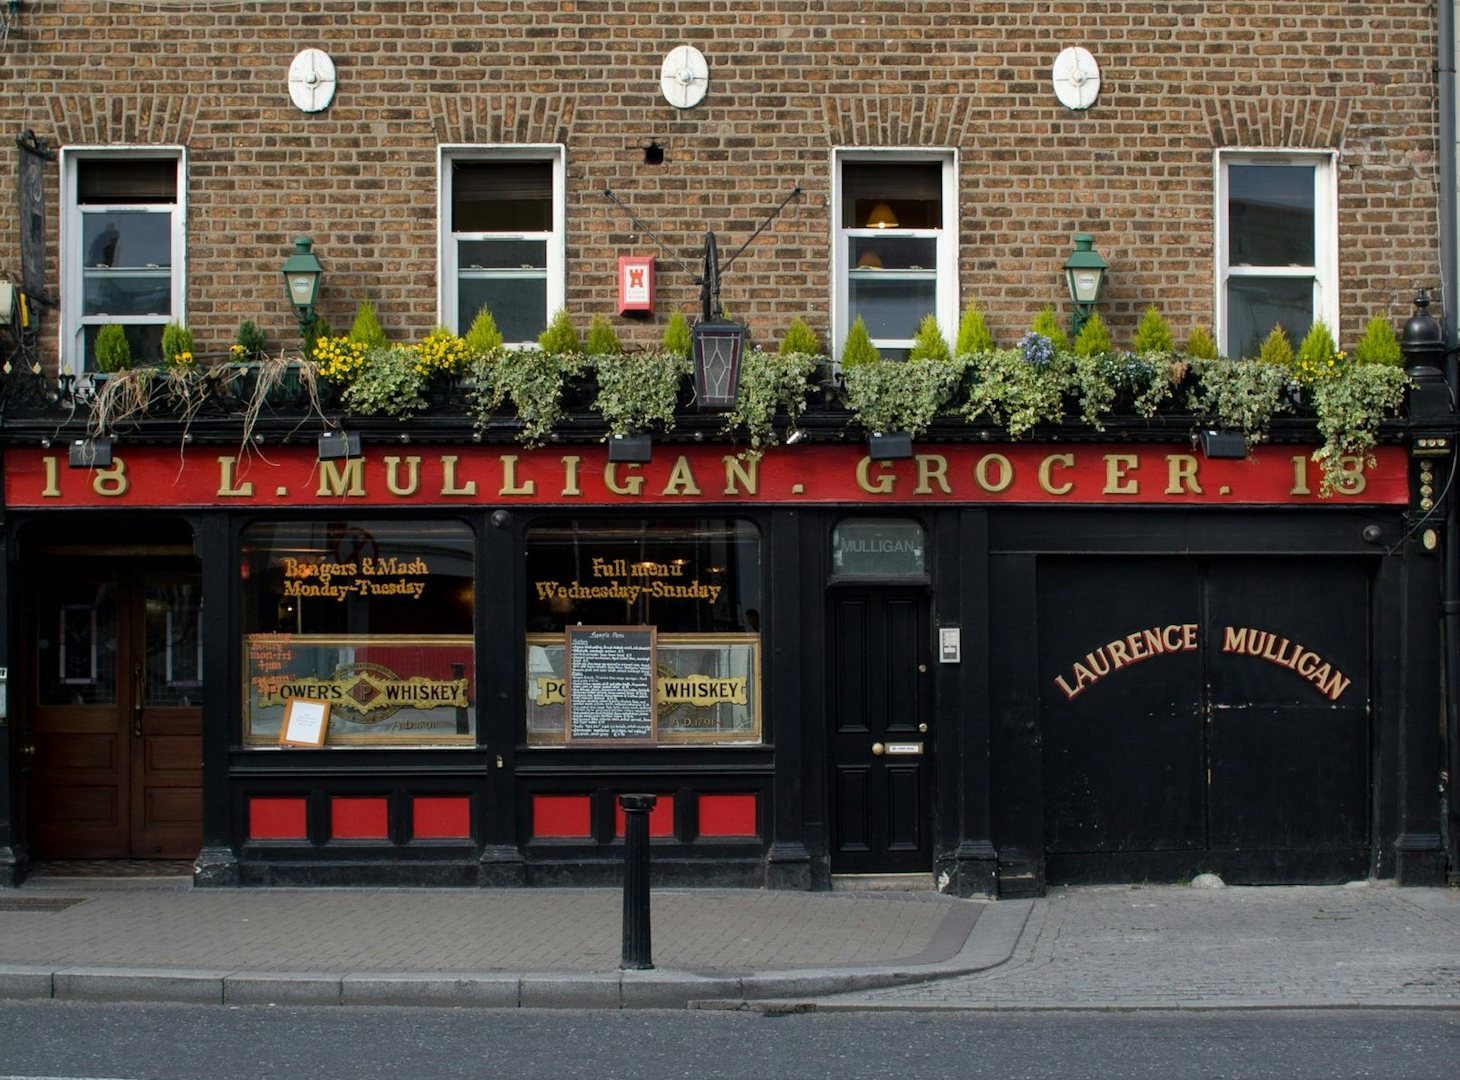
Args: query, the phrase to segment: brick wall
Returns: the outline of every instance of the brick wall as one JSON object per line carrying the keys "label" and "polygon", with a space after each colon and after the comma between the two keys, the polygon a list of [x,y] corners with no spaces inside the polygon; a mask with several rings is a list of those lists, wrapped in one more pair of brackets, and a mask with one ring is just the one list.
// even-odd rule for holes
{"label": "brick wall", "polygon": [[[1435,33],[1433,3],[994,0],[931,3],[680,0],[264,2],[26,2],[21,25],[0,47],[0,191],[16,192],[14,135],[29,127],[52,144],[177,143],[189,149],[189,319],[204,350],[225,349],[241,319],[255,318],[275,342],[295,338],[278,271],[296,233],[310,233],[327,268],[320,310],[337,329],[347,326],[360,299],[373,300],[393,338],[423,335],[436,321],[436,156],[439,143],[563,142],[569,155],[568,308],[582,327],[592,313],[612,314],[618,254],[659,254],[659,309],[654,321],[615,320],[627,343],[657,343],[669,310],[697,311],[698,291],[689,276],[602,196],[610,186],[672,251],[695,265],[705,230],[713,229],[728,256],[798,182],[805,190],[726,272],[724,302],[764,342],[774,342],[797,314],[825,334],[829,326],[829,170],[833,146],[954,146],[960,154],[961,299],[982,305],[998,338],[1011,342],[1048,301],[1066,310],[1060,270],[1076,232],[1090,231],[1113,268],[1105,315],[1118,344],[1126,342],[1146,304],[1158,302],[1180,335],[1213,317],[1213,149],[1228,145],[1338,148],[1343,345],[1377,312],[1401,319],[1415,283],[1438,281]],[[297,50],[323,47],[338,66],[338,90],[328,111],[305,115],[290,104],[285,73]],[[710,89],[702,106],[680,113],[659,96],[659,64],[678,43],[698,46],[710,61]],[[1086,114],[1063,109],[1050,86],[1052,60],[1068,44],[1089,47],[1102,67],[1103,92]],[[19,228],[0,228],[0,271],[19,274]],[[48,272],[57,277],[55,166],[51,166]],[[651,141],[665,149],[662,165],[644,163]]]}

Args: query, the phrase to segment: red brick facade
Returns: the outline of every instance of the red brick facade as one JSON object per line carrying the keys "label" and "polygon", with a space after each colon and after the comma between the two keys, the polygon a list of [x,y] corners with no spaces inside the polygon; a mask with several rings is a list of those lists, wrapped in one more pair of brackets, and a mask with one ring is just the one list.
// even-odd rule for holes
{"label": "red brick facade", "polygon": [[[274,341],[293,335],[278,270],[296,234],[310,233],[327,268],[320,311],[337,329],[348,325],[359,301],[372,300],[392,338],[420,337],[437,321],[437,155],[440,144],[559,143],[567,147],[567,308],[581,326],[595,313],[613,316],[616,258],[631,253],[659,255],[658,314],[651,320],[615,319],[626,344],[657,343],[670,310],[697,311],[697,286],[602,194],[611,187],[671,251],[693,263],[707,228],[732,253],[797,183],[805,189],[725,273],[725,305],[762,341],[776,341],[796,315],[829,331],[831,152],[834,147],[954,148],[958,153],[960,302],[979,302],[1002,343],[1019,335],[1046,302],[1067,309],[1060,269],[1076,232],[1091,232],[1113,269],[1104,313],[1118,344],[1126,342],[1146,305],[1157,302],[1180,337],[1213,319],[1214,151],[1222,146],[1320,148],[1338,151],[1341,346],[1348,346],[1372,314],[1403,318],[1415,285],[1438,279],[1435,5],[1411,2],[962,0],[940,2],[725,0],[535,2],[419,0],[150,3],[27,1],[0,52],[1,191],[17,191],[15,136],[28,128],[52,146],[158,144],[187,147],[187,316],[202,352],[222,352],[242,319],[256,319]],[[1104,86],[1093,109],[1073,113],[1056,101],[1049,72],[1057,53],[1069,44],[1088,47],[1101,65]],[[332,106],[313,115],[295,109],[286,90],[289,60],[303,47],[324,48],[339,70]],[[679,112],[659,94],[660,62],[677,44],[695,44],[710,61],[709,93],[699,107]],[[50,166],[47,189],[47,274],[57,288],[58,171]],[[19,275],[19,227],[0,228],[0,269]],[[649,144],[664,148],[663,164],[645,164]],[[55,362],[54,315],[42,340]]]}

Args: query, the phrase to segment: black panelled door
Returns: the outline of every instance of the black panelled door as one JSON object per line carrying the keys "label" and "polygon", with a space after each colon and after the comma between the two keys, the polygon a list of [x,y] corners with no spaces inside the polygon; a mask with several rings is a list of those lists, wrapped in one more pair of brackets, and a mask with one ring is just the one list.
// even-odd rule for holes
{"label": "black panelled door", "polygon": [[926,595],[919,591],[871,588],[833,593],[828,701],[831,726],[832,818],[831,868],[834,873],[930,873],[932,868],[932,830],[931,823],[932,745],[929,662],[930,651]]}

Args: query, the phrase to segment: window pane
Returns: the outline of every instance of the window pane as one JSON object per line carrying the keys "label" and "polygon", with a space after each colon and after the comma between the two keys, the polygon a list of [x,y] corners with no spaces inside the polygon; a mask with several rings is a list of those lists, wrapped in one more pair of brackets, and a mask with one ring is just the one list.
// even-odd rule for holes
{"label": "window pane", "polygon": [[177,160],[169,158],[127,159],[109,156],[104,158],[88,158],[77,161],[77,202],[82,205],[169,203],[176,202]]}
{"label": "window pane", "polygon": [[872,340],[913,338],[923,318],[936,310],[936,275],[908,271],[882,271],[860,270],[851,272],[849,284],[850,317],[852,321],[861,315]]}
{"label": "window pane", "polygon": [[553,164],[549,161],[477,161],[454,163],[452,171],[452,231],[458,233],[493,232],[545,232],[553,229]]}
{"label": "window pane", "polygon": [[474,595],[474,545],[471,529],[458,523],[355,520],[273,523],[250,526],[243,535],[240,576],[243,595],[246,663],[245,740],[260,745],[276,744],[283,708],[292,697],[322,699],[332,703],[328,744],[473,744],[475,729],[473,619]]}
{"label": "window pane", "polygon": [[842,228],[882,227],[886,228],[937,229],[942,225],[942,165],[937,162],[844,162],[842,169]]}
{"label": "window pane", "polygon": [[1292,278],[1273,278],[1241,277],[1228,279],[1229,306],[1227,346],[1229,355],[1235,358],[1257,356],[1263,342],[1275,325],[1282,325],[1295,349],[1312,327],[1314,279],[1310,277]]}
{"label": "window pane", "polygon": [[543,240],[479,240],[459,242],[459,268],[464,271],[474,267],[487,268],[527,268],[546,269],[547,243]]}
{"label": "window pane", "polygon": [[106,315],[152,315],[165,316],[171,314],[171,277],[166,273],[89,271],[84,274],[84,293],[83,314],[87,316]]}
{"label": "window pane", "polygon": [[457,325],[462,328],[469,327],[481,308],[485,307],[492,313],[504,341],[510,343],[535,342],[547,325],[547,282],[545,276],[519,277],[475,277],[464,274],[459,281]]}
{"label": "window pane", "polygon": [[113,211],[83,214],[83,247],[86,267],[167,268],[172,266],[171,228],[172,216],[166,213]]}
{"label": "window pane", "polygon": [[[165,326],[163,320],[151,325],[124,324],[123,329],[131,348],[132,361],[134,365],[161,362],[161,338]],[[95,340],[101,324],[90,324],[83,327],[85,370],[97,370]]]}
{"label": "window pane", "polygon": [[918,238],[889,234],[849,237],[851,257],[848,264],[855,269],[885,269],[889,270],[920,269],[934,270],[937,264],[936,240],[930,237]]}
{"label": "window pane", "polygon": [[1250,165],[1231,165],[1228,172],[1229,190],[1228,222],[1229,232],[1229,264],[1234,265],[1273,266],[1313,266],[1315,262],[1315,168],[1310,166]]}

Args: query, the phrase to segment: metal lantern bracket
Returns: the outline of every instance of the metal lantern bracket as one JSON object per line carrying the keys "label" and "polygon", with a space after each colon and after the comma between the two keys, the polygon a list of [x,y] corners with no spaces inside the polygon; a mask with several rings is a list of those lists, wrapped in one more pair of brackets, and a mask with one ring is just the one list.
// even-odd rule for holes
{"label": "metal lantern bracket", "polygon": [[[785,208],[790,201],[803,193],[803,189],[798,183],[768,215],[736,251],[720,264],[717,251],[712,253],[709,249],[714,243],[714,233],[707,233],[703,272],[697,275],[684,258],[669,249],[610,188],[605,187],[604,196],[627,215],[637,230],[645,235],[669,258],[673,259],[702,289],[701,298],[702,317],[707,319],[721,315],[719,300],[719,274],[722,269],[727,269],[734,261]],[[711,301],[714,305],[713,310],[705,306]],[[713,272],[713,283],[710,279]]]}
{"label": "metal lantern bracket", "polygon": [[667,249],[609,188],[604,189],[605,197],[626,213],[637,229],[649,237],[701,286],[700,318],[693,330],[691,345],[693,357],[696,403],[701,410],[732,409],[738,397],[740,365],[747,341],[746,327],[725,317],[721,296],[721,271],[732,263],[803,189],[797,184],[793,189],[724,263],[722,268],[715,233],[705,233],[701,272],[696,276],[685,260]]}

